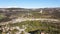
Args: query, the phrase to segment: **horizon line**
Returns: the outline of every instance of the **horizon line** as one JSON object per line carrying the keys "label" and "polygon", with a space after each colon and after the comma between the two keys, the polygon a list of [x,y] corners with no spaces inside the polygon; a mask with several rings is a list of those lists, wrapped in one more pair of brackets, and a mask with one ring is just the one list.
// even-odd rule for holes
{"label": "horizon line", "polygon": [[22,8],[33,9],[38,8],[36,9],[41,8],[60,8],[60,7],[21,7],[13,6],[11,7],[0,7],[1,8]]}

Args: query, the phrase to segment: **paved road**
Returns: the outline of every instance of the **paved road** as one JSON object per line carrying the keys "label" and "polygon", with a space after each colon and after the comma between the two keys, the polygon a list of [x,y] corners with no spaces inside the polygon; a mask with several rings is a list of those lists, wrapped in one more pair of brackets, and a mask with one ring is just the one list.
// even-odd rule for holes
{"label": "paved road", "polygon": [[3,25],[11,23],[15,23],[25,21],[29,20],[30,21],[38,20],[42,21],[46,21],[55,22],[60,22],[60,20],[56,19],[52,19],[40,18],[17,18],[15,19],[14,19],[10,21],[4,23],[0,23],[0,25]]}

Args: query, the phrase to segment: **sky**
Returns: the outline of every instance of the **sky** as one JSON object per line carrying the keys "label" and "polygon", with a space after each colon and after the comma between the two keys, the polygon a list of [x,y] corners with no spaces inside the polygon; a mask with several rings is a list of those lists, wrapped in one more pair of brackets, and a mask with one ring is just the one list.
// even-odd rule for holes
{"label": "sky", "polygon": [[24,8],[44,8],[51,7],[49,8],[54,7],[60,7],[60,0],[0,0],[0,8],[13,7],[17,7],[21,8],[19,7]]}

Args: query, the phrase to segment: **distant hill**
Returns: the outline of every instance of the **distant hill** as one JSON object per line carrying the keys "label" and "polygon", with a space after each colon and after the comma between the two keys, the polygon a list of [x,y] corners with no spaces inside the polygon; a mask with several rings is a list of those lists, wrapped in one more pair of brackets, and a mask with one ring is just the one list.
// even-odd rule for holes
{"label": "distant hill", "polygon": [[32,9],[20,8],[0,8],[0,13],[2,13],[8,15],[21,14],[25,14],[29,13],[40,12],[42,10],[43,13],[48,15],[52,15],[52,17],[56,18],[60,18],[60,8],[44,8]]}

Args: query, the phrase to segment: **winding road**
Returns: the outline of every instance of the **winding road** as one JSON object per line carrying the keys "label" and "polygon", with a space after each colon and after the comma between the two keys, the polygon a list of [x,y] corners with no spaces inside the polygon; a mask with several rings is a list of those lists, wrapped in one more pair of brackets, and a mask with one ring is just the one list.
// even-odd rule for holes
{"label": "winding road", "polygon": [[15,18],[17,19],[13,19],[10,21],[2,23],[0,23],[0,25],[3,25],[11,23],[13,24],[14,23],[18,23],[24,21],[28,21],[26,20],[31,21],[38,20],[43,21],[54,22],[54,23],[59,22],[60,22],[60,20],[56,19],[52,19],[42,18]]}

